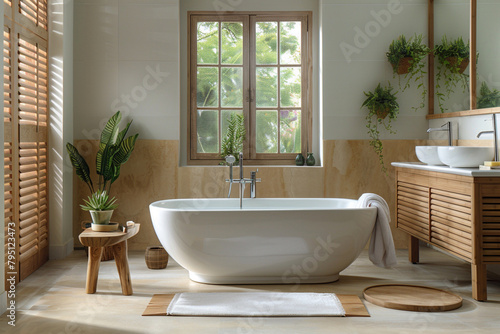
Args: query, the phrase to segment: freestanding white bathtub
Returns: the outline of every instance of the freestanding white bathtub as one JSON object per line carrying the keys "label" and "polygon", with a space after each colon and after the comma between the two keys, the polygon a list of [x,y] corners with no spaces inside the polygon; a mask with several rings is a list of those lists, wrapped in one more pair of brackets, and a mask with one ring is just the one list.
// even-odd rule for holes
{"label": "freestanding white bathtub", "polygon": [[294,199],[258,199],[244,199],[243,209],[239,209],[239,199],[189,199],[167,200],[155,202],[150,205],[150,211],[155,231],[161,243],[173,259],[188,271],[190,279],[197,282],[215,284],[257,284],[324,283],[338,280],[339,273],[351,264],[359,255],[368,241],[374,225],[377,213],[377,208],[356,208],[357,200],[320,198]]}

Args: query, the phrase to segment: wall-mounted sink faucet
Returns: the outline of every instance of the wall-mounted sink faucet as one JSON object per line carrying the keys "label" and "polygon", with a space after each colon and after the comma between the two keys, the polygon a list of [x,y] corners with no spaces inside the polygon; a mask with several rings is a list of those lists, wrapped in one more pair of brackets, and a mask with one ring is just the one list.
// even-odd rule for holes
{"label": "wall-mounted sink faucet", "polygon": [[477,138],[479,138],[484,134],[493,134],[494,142],[494,161],[499,161],[498,156],[498,146],[497,131],[496,118],[496,114],[492,114],[492,116],[493,130],[487,131],[482,131],[477,134]]}
{"label": "wall-mounted sink faucet", "polygon": [[427,129],[428,134],[429,133],[435,131],[447,131],[448,133],[448,146],[453,146],[452,137],[452,127],[451,122],[447,122],[444,124],[439,128],[431,128]]}
{"label": "wall-mounted sink faucet", "polygon": [[232,184],[237,182],[239,185],[239,190],[240,208],[242,208],[242,203],[244,190],[247,183],[249,183],[251,187],[250,192],[250,198],[256,198],[256,183],[261,182],[261,178],[256,178],[256,174],[258,170],[251,172],[251,178],[243,178],[243,154],[241,151],[239,154],[239,161],[240,175],[239,179],[233,179],[233,165],[236,160],[234,156],[230,155],[226,156],[226,161],[229,165],[230,169],[230,178],[225,180],[225,181],[230,183],[228,194],[228,198],[230,197]]}

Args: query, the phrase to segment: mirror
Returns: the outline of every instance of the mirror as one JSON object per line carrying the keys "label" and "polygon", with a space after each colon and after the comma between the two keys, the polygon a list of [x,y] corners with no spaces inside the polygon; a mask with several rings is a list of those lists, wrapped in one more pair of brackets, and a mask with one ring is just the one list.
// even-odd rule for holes
{"label": "mirror", "polygon": [[493,108],[500,107],[500,21],[497,16],[500,12],[500,1],[488,0],[477,0],[477,49],[478,53],[477,74],[477,109]]}
{"label": "mirror", "polygon": [[454,1],[448,0],[430,1],[429,6],[433,3],[434,21],[433,37],[434,43],[430,47],[434,49],[434,108],[433,113],[437,114],[469,110],[471,109],[470,88],[469,72],[470,72],[469,42],[471,14],[469,0]]}

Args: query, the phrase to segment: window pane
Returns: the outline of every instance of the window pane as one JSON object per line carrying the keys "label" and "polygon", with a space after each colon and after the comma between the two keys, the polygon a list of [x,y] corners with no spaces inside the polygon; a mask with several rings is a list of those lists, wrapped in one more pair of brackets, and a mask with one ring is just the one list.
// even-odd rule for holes
{"label": "window pane", "polygon": [[218,49],[219,45],[218,22],[198,22],[197,31],[197,58],[198,64],[218,64]]}
{"label": "window pane", "polygon": [[240,114],[240,115],[244,112],[241,110],[222,110],[221,113],[221,136],[225,137],[229,122],[232,113],[233,114]]}
{"label": "window pane", "polygon": [[218,117],[218,110],[198,110],[197,117],[197,153],[219,153],[219,135],[218,128],[219,124]]}
{"label": "window pane", "polygon": [[256,113],[256,147],[257,153],[278,153],[278,116],[277,111],[267,111],[257,110]]}
{"label": "window pane", "polygon": [[280,110],[280,153],[297,153],[301,152],[301,112],[297,110]]}
{"label": "window pane", "polygon": [[257,107],[278,107],[277,96],[277,67],[258,67],[256,70],[256,99]]}
{"label": "window pane", "polygon": [[296,21],[294,22],[280,22],[280,64],[301,64],[301,22]]}
{"label": "window pane", "polygon": [[213,107],[218,107],[218,67],[198,67],[197,74],[197,107],[206,107],[208,106]]}
{"label": "window pane", "polygon": [[301,107],[301,67],[281,67],[280,72],[280,107]]}
{"label": "window pane", "polygon": [[221,68],[221,79],[222,83],[221,90],[221,103],[222,107],[243,107],[243,68],[239,67],[233,67],[229,68]]}
{"label": "window pane", "polygon": [[270,65],[277,64],[277,22],[258,22],[256,25],[256,63],[260,65]]}
{"label": "window pane", "polygon": [[223,22],[221,28],[221,60],[222,64],[243,64],[243,24],[238,22],[237,23],[231,22]]}

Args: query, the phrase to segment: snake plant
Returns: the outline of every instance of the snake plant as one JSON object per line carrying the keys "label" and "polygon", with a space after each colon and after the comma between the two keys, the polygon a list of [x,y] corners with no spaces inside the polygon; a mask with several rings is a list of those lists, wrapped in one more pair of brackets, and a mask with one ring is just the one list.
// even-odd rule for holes
{"label": "snake plant", "polygon": [[128,161],[131,154],[134,149],[138,134],[133,135],[126,138],[125,137],[132,122],[127,123],[124,129],[120,131],[119,126],[122,117],[119,110],[109,119],[101,134],[96,161],[96,172],[98,176],[98,181],[96,189],[90,175],[90,169],[87,163],[75,146],[68,142],[66,146],[72,164],[75,169],[77,175],[82,181],[86,183],[94,197],[100,194],[110,194],[111,185],[119,177],[121,165]]}

